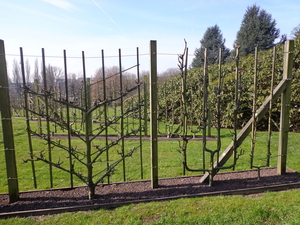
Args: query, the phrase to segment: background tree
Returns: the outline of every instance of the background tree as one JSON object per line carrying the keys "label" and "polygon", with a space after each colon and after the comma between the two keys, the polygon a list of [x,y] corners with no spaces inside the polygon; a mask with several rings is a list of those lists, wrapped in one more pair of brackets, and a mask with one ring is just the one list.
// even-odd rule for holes
{"label": "background tree", "polygon": [[22,89],[22,82],[21,71],[20,64],[15,58],[13,61],[12,75],[13,73],[12,81],[15,88],[16,89],[16,93],[21,93]]}
{"label": "background tree", "polygon": [[172,76],[179,75],[181,72],[179,68],[168,68],[168,69],[158,74],[158,82],[161,83],[162,83],[170,79]]}
{"label": "background tree", "polygon": [[46,68],[46,74],[47,82],[49,86],[49,88],[53,88],[52,89],[62,80],[63,76],[63,70],[61,68],[48,64],[48,66]]}
{"label": "background tree", "polygon": [[38,59],[36,59],[34,65],[34,70],[33,79],[38,81],[42,80],[41,79],[39,68],[39,64]]}
{"label": "background tree", "polygon": [[292,32],[291,33],[291,37],[294,39],[300,38],[300,22],[297,27],[293,28]]}
{"label": "background tree", "polygon": [[260,7],[255,4],[249,7],[248,7],[244,16],[240,29],[237,34],[236,44],[240,45],[240,55],[242,56],[247,55],[254,52],[256,45],[261,50],[269,49],[274,46],[274,42],[279,36],[280,30],[276,28],[276,21],[272,18],[271,14],[268,14],[265,10],[261,10]]}
{"label": "background tree", "polygon": [[194,52],[195,57],[192,62],[191,67],[192,68],[202,67],[204,62],[204,49],[207,48],[208,50],[207,60],[208,65],[213,64],[218,62],[219,48],[222,48],[223,52],[223,61],[228,57],[230,53],[229,49],[225,47],[225,39],[223,39],[223,36],[220,29],[217,24],[216,26],[208,27],[203,37],[200,41],[201,47],[195,50],[195,54]]}
{"label": "background tree", "polygon": [[22,105],[21,94],[23,89],[22,88],[22,84],[21,69],[20,64],[15,58],[13,61],[12,74],[12,78],[9,89],[10,93],[11,106],[13,110],[13,111],[18,117],[20,114],[20,110],[22,109]]}

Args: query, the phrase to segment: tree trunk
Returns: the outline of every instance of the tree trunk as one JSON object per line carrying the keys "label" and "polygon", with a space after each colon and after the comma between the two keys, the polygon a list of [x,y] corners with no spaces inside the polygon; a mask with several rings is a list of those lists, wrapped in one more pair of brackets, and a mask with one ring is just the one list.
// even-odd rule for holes
{"label": "tree trunk", "polygon": [[89,195],[89,200],[93,200],[95,197],[95,185],[92,183],[88,185],[88,191],[89,189],[88,197]]}

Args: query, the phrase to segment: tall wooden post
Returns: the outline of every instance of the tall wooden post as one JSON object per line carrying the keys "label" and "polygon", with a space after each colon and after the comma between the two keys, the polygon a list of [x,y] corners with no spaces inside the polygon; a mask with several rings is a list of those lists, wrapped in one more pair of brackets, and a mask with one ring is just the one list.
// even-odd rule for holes
{"label": "tall wooden post", "polygon": [[[35,108],[36,112],[41,113],[40,99],[38,95],[35,95]],[[37,115],[37,126],[38,126],[37,130],[38,134],[42,135],[42,123],[41,116]],[[39,93],[39,83],[38,79],[34,79],[34,91],[37,93]]]}
{"label": "tall wooden post", "polygon": [[[102,61],[101,59],[102,65],[102,76],[103,94],[103,99],[106,100],[107,98],[106,78],[105,65],[104,54],[104,50],[101,50],[101,55]],[[107,146],[109,145],[108,134],[108,122],[109,124],[108,117],[108,104],[106,103],[104,103],[103,108],[104,115],[105,133],[105,145]],[[107,170],[108,172],[110,168],[109,151],[106,151],[106,164]],[[110,176],[107,176],[107,183],[110,184]],[[110,92],[112,89],[112,87],[110,87]],[[101,119],[100,120],[101,122]]]}
{"label": "tall wooden post", "polygon": [[[86,86],[87,84],[86,89],[87,95],[85,100],[87,105],[87,110],[91,109],[92,102],[91,97],[92,99],[91,90],[91,78],[86,78]],[[86,120],[87,118],[87,122],[89,125],[85,128],[87,129],[86,132],[88,132],[89,135],[93,135],[93,131],[92,126],[93,126],[92,117],[92,112],[90,112],[88,116],[87,114]]]}
{"label": "tall wooden post", "polygon": [[294,53],[293,55],[294,47],[294,40],[290,40],[285,42],[284,53],[284,60],[283,77],[286,81],[286,88],[281,95],[281,105],[280,128],[279,140],[278,153],[279,157],[278,159],[277,172],[281,175],[286,173],[286,169],[287,151],[288,143],[289,121],[290,102],[291,94],[291,83],[293,63]]}
{"label": "tall wooden post", "polygon": [[6,165],[8,184],[9,199],[10,203],[15,202],[19,199],[19,192],[17,172],[14,141],[13,130],[11,116],[11,111],[9,95],[8,80],[6,67],[5,50],[4,45],[4,41],[0,39],[0,93],[1,99],[0,104],[2,127],[4,145]]}
{"label": "tall wooden post", "polygon": [[[44,89],[44,99],[45,105],[46,121],[47,139],[48,155],[48,159],[51,163],[52,161],[52,152],[51,137],[50,122],[50,118],[49,113],[50,115],[49,108],[50,110],[49,103],[49,94],[47,94],[48,90],[47,77],[46,68],[45,55],[45,51],[43,47],[42,49],[42,70]],[[53,165],[51,164],[49,164],[50,187],[53,188]]]}
{"label": "tall wooden post", "polygon": [[158,149],[157,134],[158,130],[157,123],[157,46],[156,41],[152,40],[151,42],[150,40],[150,82],[149,80],[150,86],[150,135],[151,163],[151,184],[152,188],[157,188],[158,186]]}
{"label": "tall wooden post", "polygon": [[[63,51],[64,64],[64,68],[65,86],[65,98],[68,103],[69,101],[69,87],[67,65],[67,57],[66,50]],[[71,149],[72,147],[71,137],[71,133],[70,114],[70,106],[68,105],[66,105],[66,120],[67,124],[68,140],[68,148]],[[72,153],[69,149],[69,161],[70,171],[74,170],[73,165],[73,158]],[[73,175],[71,172],[70,174],[70,185],[72,189],[74,185],[74,183]]]}
{"label": "tall wooden post", "polygon": [[148,106],[147,91],[148,77],[146,76],[143,77],[144,85],[144,110],[143,114],[144,122],[144,128],[143,126],[144,130],[142,131],[144,131],[144,135],[147,136],[148,134]]}
{"label": "tall wooden post", "polygon": [[[121,116],[120,121],[120,128],[121,144],[121,148],[122,156],[126,155],[125,154],[125,150],[124,145],[125,147],[124,136],[124,107],[123,88],[123,77],[122,64],[121,49],[119,49],[119,74],[120,90],[120,112]],[[125,183],[126,179],[126,164],[125,157],[122,162],[123,172],[123,180]]]}

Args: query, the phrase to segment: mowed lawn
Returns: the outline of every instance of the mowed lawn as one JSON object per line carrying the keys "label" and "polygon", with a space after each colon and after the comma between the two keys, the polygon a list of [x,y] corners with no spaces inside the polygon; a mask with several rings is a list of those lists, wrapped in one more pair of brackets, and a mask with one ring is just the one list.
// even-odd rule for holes
{"label": "mowed lawn", "polygon": [[[48,216],[0,220],[0,224],[108,224],[228,224],[299,224],[300,218],[300,191],[295,190],[279,193],[267,193],[256,198],[232,197],[212,197],[185,199],[163,202],[157,202],[125,206],[110,210],[102,210],[86,212],[69,213],[53,216]],[[18,163],[18,171],[20,187],[20,191],[33,190],[31,163],[23,163],[24,160],[29,158],[28,141],[25,122],[24,118],[13,118],[15,137],[16,158]],[[178,141],[169,141],[159,142],[159,178],[182,176],[182,157],[178,151],[179,147]],[[141,180],[141,157],[143,162],[143,179],[150,179],[150,148],[149,141],[143,140],[142,151],[138,148],[131,158],[126,159],[126,180]],[[292,169],[300,172],[300,156],[299,152],[300,140],[300,133],[289,133],[288,157],[287,166]],[[197,168],[202,167],[202,141],[190,141],[188,145],[188,162],[190,167]],[[258,132],[257,137],[254,164],[262,166],[266,163],[267,147],[267,132]],[[41,162],[35,163],[38,189],[49,188],[49,180],[48,165]],[[242,153],[235,168],[241,170],[249,169],[251,145],[249,136],[238,151]],[[2,128],[1,126],[0,141],[0,170],[0,193],[7,193],[6,173],[3,142],[2,137]],[[54,187],[66,187],[70,186],[69,174],[54,168]],[[278,145],[278,132],[274,132],[272,136],[271,151],[271,167],[276,167],[278,155],[277,151]],[[232,141],[232,130],[222,130],[222,150]],[[123,180],[122,164],[119,165],[110,182],[119,182]],[[66,160],[67,155],[62,150],[54,149],[52,157],[56,160]],[[46,145],[39,140],[35,140],[34,152],[39,153],[43,150],[47,152]],[[140,144],[135,140],[127,140],[125,150]],[[110,156],[112,160],[118,155],[118,147],[111,151]],[[216,141],[208,142],[208,148],[216,149]],[[81,181],[75,179],[74,185],[84,185]],[[73,141],[76,146],[82,145],[78,140]],[[188,171],[186,175],[197,175]],[[212,130],[214,136],[216,131]]]}

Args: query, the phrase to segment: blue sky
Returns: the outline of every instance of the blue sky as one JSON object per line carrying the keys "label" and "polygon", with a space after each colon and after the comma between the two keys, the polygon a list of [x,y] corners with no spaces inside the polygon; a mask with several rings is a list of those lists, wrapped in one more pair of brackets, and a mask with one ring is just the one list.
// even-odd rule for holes
{"label": "blue sky", "polygon": [[[300,23],[300,0],[263,0],[257,1],[245,0],[134,0],[27,0],[0,0],[0,36],[5,42],[8,63],[18,56],[11,56],[19,53],[19,47],[23,47],[24,55],[41,55],[41,48],[45,48],[46,56],[62,56],[62,51],[66,48],[68,56],[81,57],[81,51],[85,51],[85,55],[89,57],[99,56],[102,48],[106,56],[118,56],[118,49],[122,48],[122,55],[134,55],[138,46],[141,54],[149,53],[149,40],[157,40],[158,53],[168,53],[168,55],[162,54],[158,56],[158,71],[162,72],[169,68],[177,67],[177,55],[183,52],[184,38],[187,40],[190,54],[189,63],[192,61],[194,50],[200,46],[199,42],[207,28],[216,24],[220,27],[226,41],[225,45],[231,49],[247,7],[256,4],[271,14],[282,34],[290,36],[291,30]],[[92,76],[96,68],[100,66],[99,59],[89,59],[87,75]],[[69,72],[81,73],[80,59],[74,60],[70,59]],[[141,56],[141,70],[149,70],[149,56]],[[135,57],[124,57],[124,67],[131,67],[135,62]],[[62,68],[62,59],[56,58],[48,58],[46,63],[55,63]],[[118,65],[118,58],[108,58],[106,66]],[[30,56],[31,61],[35,58]]]}

